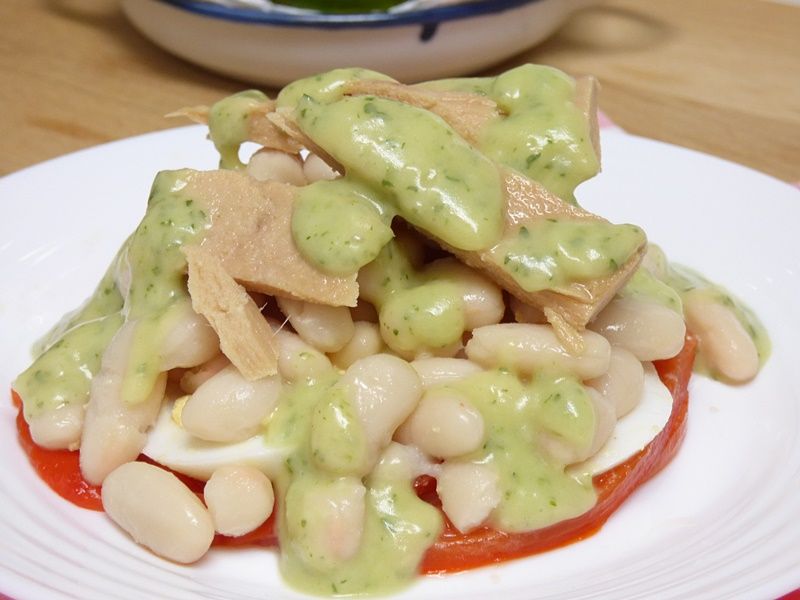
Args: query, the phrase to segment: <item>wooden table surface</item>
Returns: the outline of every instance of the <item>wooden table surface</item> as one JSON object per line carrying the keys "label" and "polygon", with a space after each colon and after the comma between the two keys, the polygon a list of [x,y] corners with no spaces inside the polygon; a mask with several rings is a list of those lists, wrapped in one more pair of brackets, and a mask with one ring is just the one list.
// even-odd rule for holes
{"label": "wooden table surface", "polygon": [[[601,106],[615,122],[630,132],[694,148],[742,163],[792,182],[800,181],[800,8],[761,0],[607,0],[574,16],[553,38],[501,67],[528,61],[555,65],[574,74],[595,74],[602,83]],[[246,85],[205,71],[157,49],[127,23],[116,0],[1,0],[0,11],[0,175],[68,152],[115,139],[179,125],[161,116],[181,105],[209,103]]]}

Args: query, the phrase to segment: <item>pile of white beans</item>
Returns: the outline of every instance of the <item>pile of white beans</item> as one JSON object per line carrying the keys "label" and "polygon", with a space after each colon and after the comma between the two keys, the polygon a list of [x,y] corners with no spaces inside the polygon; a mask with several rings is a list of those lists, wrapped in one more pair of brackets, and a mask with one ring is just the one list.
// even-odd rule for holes
{"label": "pile of white beans", "polygon": [[[363,531],[366,489],[363,480],[376,469],[403,468],[410,479],[424,472],[436,476],[444,512],[457,528],[466,532],[484,522],[499,501],[498,476],[487,466],[457,460],[484,444],[486,426],[480,412],[464,397],[441,385],[501,366],[525,377],[542,370],[572,374],[584,383],[594,406],[596,429],[591,447],[577,450],[556,439],[542,439],[542,447],[563,465],[584,461],[606,442],[618,418],[635,408],[643,387],[643,362],[672,357],[682,348],[686,329],[681,315],[657,303],[634,298],[615,298],[582,334],[584,351],[570,355],[547,324],[501,323],[506,310],[502,290],[482,275],[455,261],[444,261],[435,268],[461,289],[468,343],[452,345],[438,355],[411,356],[394,348],[392,339],[383,335],[373,310],[321,306],[284,298],[276,300],[289,325],[271,323],[278,352],[278,374],[250,382],[220,353],[219,341],[207,322],[184,303],[161,352],[163,374],[147,401],[132,407],[121,398],[122,377],[135,333],[136,322],[125,323],[105,352],[100,371],[93,381],[87,413],[61,418],[45,415],[30,424],[36,442],[47,447],[66,447],[80,440],[81,468],[88,482],[102,484],[103,505],[111,518],[141,544],[167,559],[187,564],[205,555],[216,533],[236,537],[257,529],[273,513],[273,486],[266,474],[250,466],[233,464],[217,469],[205,485],[203,502],[171,472],[150,464],[135,461],[169,389],[179,388],[176,414],[184,430],[201,441],[234,444],[262,432],[288,385],[339,370],[339,385],[347,390],[368,443],[368,457],[351,472],[301,500],[318,513],[309,552],[345,560],[357,551]],[[687,319],[708,348],[719,369],[736,380],[754,376],[753,354],[728,314],[699,300],[686,305]],[[281,153],[262,150],[251,159],[247,171],[258,179],[276,179],[298,185],[337,175],[313,154],[306,161]]]}
{"label": "pile of white beans", "polygon": [[[483,523],[499,501],[498,480],[490,467],[462,462],[457,459],[481,447],[486,437],[482,414],[464,397],[442,386],[484,370],[505,366],[524,376],[542,370],[570,373],[585,381],[595,408],[597,427],[591,447],[580,452],[553,439],[542,442],[555,459],[566,464],[580,462],[598,450],[608,438],[618,417],[631,410],[639,399],[643,383],[642,361],[668,357],[681,348],[684,332],[683,322],[670,311],[644,306],[638,311],[627,310],[616,324],[604,317],[603,326],[615,331],[612,345],[605,337],[590,331],[583,332],[584,350],[579,356],[568,353],[547,324],[499,323],[505,311],[502,295],[493,283],[481,278],[484,289],[477,291],[475,273],[464,287],[465,311],[472,315],[492,315],[493,324],[479,319],[465,348],[451,349],[453,356],[421,356],[408,361],[393,354],[375,321],[353,320],[350,310],[279,299],[279,304],[294,331],[271,322],[278,351],[278,375],[248,382],[219,352],[214,340],[198,335],[192,345],[205,360],[182,374],[179,384],[184,395],[179,416],[183,429],[200,440],[233,444],[258,434],[279,402],[285,386],[303,380],[319,378],[335,369],[343,371],[338,384],[348,390],[370,448],[364,463],[332,487],[322,487],[304,501],[325,512],[307,554],[328,555],[344,561],[357,551],[363,531],[366,489],[363,480],[389,453],[406,461],[410,478],[426,472],[436,477],[444,511],[455,526],[465,532]],[[81,465],[103,483],[103,501],[109,515],[136,540],[160,555],[179,562],[197,561],[208,549],[215,531],[227,535],[241,535],[258,527],[272,513],[273,493],[269,478],[251,467],[231,465],[214,472],[205,489],[206,506],[172,474],[149,464],[131,462],[140,449],[145,427],[160,406],[163,389],[158,389],[150,407],[105,406],[92,402],[85,426]],[[120,358],[116,349],[127,337],[123,331],[105,357],[96,386],[118,384]],[[125,459],[93,448],[106,446],[111,434],[130,438],[130,450]],[[641,338],[630,333],[647,321],[669,335]],[[113,416],[113,426],[99,435],[97,410]],[[108,393],[103,398],[119,398],[119,393]],[[183,334],[190,328],[175,326]]]}

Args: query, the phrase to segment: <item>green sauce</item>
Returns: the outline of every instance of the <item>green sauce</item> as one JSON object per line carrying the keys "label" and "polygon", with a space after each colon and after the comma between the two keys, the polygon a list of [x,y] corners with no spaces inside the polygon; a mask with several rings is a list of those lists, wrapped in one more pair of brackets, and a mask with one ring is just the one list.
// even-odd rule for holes
{"label": "green sauce", "polygon": [[34,357],[38,357],[44,353],[60,340],[67,332],[83,324],[109,316],[120,311],[123,305],[124,301],[117,284],[120,259],[127,248],[127,240],[120,249],[92,295],[81,307],[64,315],[55,326],[34,344],[32,351]]}
{"label": "green sauce", "polygon": [[434,352],[443,349],[460,340],[465,328],[465,321],[462,294],[458,286],[452,283],[433,280],[411,289],[399,290],[380,306],[379,317],[383,339],[397,352],[414,356],[423,351]]}
{"label": "green sauce", "polygon": [[43,413],[65,405],[73,404],[84,405],[88,399],[92,377],[98,372],[103,351],[123,322],[120,312],[124,303],[116,282],[120,259],[126,249],[127,241],[112,262],[91,297],[78,309],[65,315],[47,334],[37,341],[32,350],[35,359],[31,366],[18,376],[12,386],[22,398],[25,418],[29,420]]}
{"label": "green sauce", "polygon": [[587,280],[610,275],[629,260],[646,239],[643,231],[634,225],[617,225],[604,222],[581,221],[547,218],[518,227],[514,236],[504,240],[490,250],[492,260],[510,274],[524,290],[531,292],[562,287],[576,281]]}
{"label": "green sauce", "polygon": [[352,557],[341,562],[314,544],[315,532],[329,524],[321,521],[319,506],[305,501],[319,493],[335,494],[340,487],[357,480],[364,467],[363,436],[344,391],[337,386],[338,372],[332,368],[327,374],[286,387],[280,403],[268,426],[267,443],[295,448],[285,462],[285,468],[275,481],[278,503],[278,530],[281,541],[280,568],[287,582],[301,591],[321,595],[341,594],[385,593],[404,587],[416,574],[418,565],[426,549],[437,539],[442,527],[442,518],[438,510],[419,499],[413,489],[413,475],[401,466],[390,462],[378,465],[364,481],[366,487],[364,527],[360,545]]}
{"label": "green sauce", "polygon": [[568,75],[554,68],[538,65],[527,64],[508,71],[494,78],[477,78],[455,79],[430,82],[421,85],[434,90],[471,92],[486,96],[495,102],[503,114],[486,126],[481,133],[478,144],[481,151],[494,160],[511,167],[540,183],[557,196],[565,200],[574,202],[574,190],[578,184],[592,177],[599,172],[599,160],[592,146],[589,127],[585,116],[574,103],[575,83]]}
{"label": "green sauce", "polygon": [[657,303],[666,307],[683,316],[683,309],[680,295],[671,287],[667,284],[661,281],[646,268],[641,265],[634,273],[628,282],[617,294],[622,297],[628,297]]}
{"label": "green sauce", "polygon": [[161,358],[158,351],[176,315],[180,313],[180,303],[190,302],[186,282],[186,261],[180,249],[185,244],[200,240],[209,224],[207,214],[185,191],[193,170],[163,171],[156,176],[151,190],[146,214],[129,241],[126,258],[131,270],[131,284],[123,311],[127,320],[137,321],[134,343],[131,349],[128,368],[123,380],[122,395],[127,402],[135,403],[147,398],[161,370]]}
{"label": "green sauce", "polygon": [[325,104],[339,100],[344,96],[344,88],[347,83],[358,80],[369,80],[394,81],[390,77],[372,70],[360,68],[340,68],[295,81],[284,87],[277,97],[276,104],[279,109],[295,109],[302,98],[308,96],[317,102]]}
{"label": "green sauce", "polygon": [[45,412],[70,404],[84,405],[88,399],[92,377],[99,371],[102,354],[111,339],[123,322],[121,314],[122,298],[115,284],[116,259],[92,296],[82,308],[67,316],[38,343],[34,351],[37,356],[31,366],[18,376],[12,385],[23,401],[25,419],[29,420]]}
{"label": "green sauce", "polygon": [[247,90],[232,95],[214,104],[210,109],[208,117],[209,135],[220,155],[220,168],[227,169],[237,169],[245,167],[239,158],[239,150],[242,144],[249,139],[249,121],[254,111],[269,101],[266,95],[256,90]]}
{"label": "green sauce", "polygon": [[369,191],[356,183],[342,179],[330,181],[319,181],[300,189],[295,202],[292,219],[292,232],[296,245],[305,258],[322,270],[333,275],[349,275],[376,258],[381,249],[393,236],[390,224],[393,215],[383,206],[374,202]]}
{"label": "green sauce", "polygon": [[383,247],[376,259],[364,267],[359,273],[358,277],[360,297],[379,308],[396,292],[420,285],[422,281],[401,241],[393,239]]}
{"label": "green sauce", "polygon": [[453,246],[465,250],[478,250],[489,246],[501,236],[503,224],[504,200],[500,176],[494,164],[457,135],[442,119],[428,111],[395,101],[368,96],[346,97],[329,104],[321,104],[308,95],[298,101],[295,116],[302,130],[315,142],[344,166],[348,177],[354,177],[372,188],[379,202],[388,203],[406,220]]}
{"label": "green sauce", "polygon": [[360,295],[378,309],[382,337],[393,350],[408,358],[427,353],[434,354],[460,341],[466,327],[462,288],[458,285],[435,276],[430,277],[415,268],[399,240],[391,240],[382,250],[377,259],[365,267],[359,275]]}
{"label": "green sauce", "polygon": [[[351,274],[368,262],[388,239],[388,232],[366,206],[377,204],[390,219],[395,213],[449,245],[466,251],[487,249],[503,235],[504,196],[499,173],[492,161],[502,162],[539,181],[559,196],[571,199],[575,185],[597,173],[598,167],[584,114],[574,105],[575,81],[553,68],[526,65],[494,78],[452,80],[423,84],[434,89],[470,91],[490,97],[504,113],[481,130],[476,150],[439,117],[423,109],[392,100],[370,96],[344,96],[346,82],[361,79],[390,80],[377,72],[355,69],[340,69],[298,81],[284,88],[277,100],[278,109],[291,109],[301,130],[343,166],[347,175],[334,185],[314,185],[303,191],[300,204],[293,217],[294,239],[304,256],[322,270],[339,275]],[[615,242],[601,249],[600,259],[576,247],[565,257],[556,257],[544,272],[519,255],[525,242],[505,242],[500,264],[519,277],[526,289],[544,289],[568,283],[569,272],[579,279],[613,272],[613,262],[624,263],[624,239],[617,229]],[[593,226],[597,237],[607,234],[604,225]],[[551,258],[558,249],[551,248],[544,250]]]}
{"label": "green sauce", "polygon": [[[303,592],[321,595],[342,595],[385,594],[404,588],[416,577],[419,563],[424,553],[437,539],[442,529],[442,517],[437,509],[419,499],[414,491],[412,477],[391,465],[379,466],[366,481],[366,504],[364,528],[360,547],[353,557],[345,561],[334,561],[328,556],[315,553],[309,548],[304,531],[315,526],[325,526],[315,522],[316,511],[312,509],[299,512],[289,510],[283,527],[291,532],[289,543],[281,546],[281,571],[288,583]],[[287,506],[299,506],[310,491],[309,486],[334,486],[337,482],[324,478],[297,478],[286,496]]]}
{"label": "green sauce", "polygon": [[332,386],[326,400],[317,402],[312,414],[310,443],[312,456],[315,464],[320,468],[335,474],[358,474],[369,469],[368,460],[368,448],[365,433],[350,399],[342,386]]}
{"label": "green sauce", "polygon": [[594,436],[595,420],[593,406],[580,382],[571,377],[541,374],[527,384],[507,370],[502,369],[477,374],[447,386],[466,396],[474,407],[482,413],[486,429],[486,440],[482,448],[459,460],[487,465],[499,474],[501,500],[490,516],[490,524],[503,531],[516,532],[537,529],[582,514],[595,504],[596,496],[590,478],[565,474],[565,466],[548,457],[539,441],[542,433],[557,437],[565,443],[584,449],[590,445]]}

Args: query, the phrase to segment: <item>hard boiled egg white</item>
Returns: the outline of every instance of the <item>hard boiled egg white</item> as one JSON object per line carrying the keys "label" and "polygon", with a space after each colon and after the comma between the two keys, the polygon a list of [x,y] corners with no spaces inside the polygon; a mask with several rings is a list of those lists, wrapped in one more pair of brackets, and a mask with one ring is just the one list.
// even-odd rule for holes
{"label": "hard boiled egg white", "polygon": [[208,480],[215,470],[225,465],[248,465],[259,469],[272,478],[279,472],[280,465],[285,461],[289,454],[289,449],[267,445],[264,435],[256,435],[239,443],[222,443],[203,441],[189,434],[172,419],[173,402],[165,402],[154,426],[148,435],[148,441],[142,452],[151,459],[175,471],[202,480]]}

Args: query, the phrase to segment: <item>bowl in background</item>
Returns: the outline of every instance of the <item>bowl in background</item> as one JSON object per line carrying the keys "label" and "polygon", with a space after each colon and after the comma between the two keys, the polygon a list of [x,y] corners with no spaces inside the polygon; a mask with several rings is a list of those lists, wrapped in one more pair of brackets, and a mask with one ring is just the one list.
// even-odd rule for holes
{"label": "bowl in background", "polygon": [[555,31],[574,11],[587,5],[592,0],[482,0],[409,11],[347,14],[233,8],[196,0],[122,0],[123,10],[135,27],[156,44],[179,57],[214,71],[242,80],[277,87],[304,76],[338,67],[357,66],[371,68],[405,82],[467,74],[495,64],[536,44]]}

